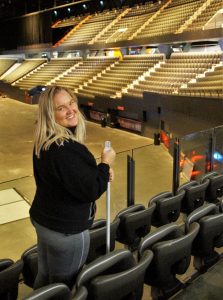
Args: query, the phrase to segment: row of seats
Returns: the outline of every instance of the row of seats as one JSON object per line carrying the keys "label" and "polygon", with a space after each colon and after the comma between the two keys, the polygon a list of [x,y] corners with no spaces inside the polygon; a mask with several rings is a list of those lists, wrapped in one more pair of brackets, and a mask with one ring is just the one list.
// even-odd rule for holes
{"label": "row of seats", "polygon": [[[211,4],[206,6],[200,15],[199,10],[207,1],[205,0],[194,0],[181,2],[177,0],[173,0],[162,3],[138,5],[133,7],[123,7],[123,8],[110,11],[99,12],[96,14],[81,16],[58,22],[52,26],[55,28],[65,26],[69,26],[73,24],[74,28],[60,41],[56,45],[60,44],[65,45],[103,43],[109,43],[124,40],[130,40],[134,38],[143,38],[168,34],[174,33],[178,33],[180,27],[182,30],[186,31],[202,29],[202,28],[221,6],[220,0],[213,0]],[[192,24],[189,21],[192,16],[194,17]],[[80,19],[79,24],[77,21]],[[204,13],[204,19],[202,17]]]}
{"label": "row of seats", "polygon": [[38,85],[44,85],[59,74],[65,72],[65,71],[79,62],[79,61],[78,57],[77,59],[52,59],[48,62],[45,62],[45,63],[41,65],[33,71],[29,73],[25,76],[13,83],[15,84],[12,84],[19,87],[22,89],[30,89]]}
{"label": "row of seats", "polygon": [[[193,54],[189,53],[177,54],[174,53],[171,58],[167,60],[147,75],[142,78],[127,90],[127,94],[138,97],[143,97],[143,92],[147,91],[166,94],[174,94],[185,95],[185,93],[188,93],[190,88],[195,89],[196,84],[192,83],[192,79],[201,80],[201,73],[205,81],[206,76],[214,76],[219,75],[221,78],[222,68],[222,64],[220,63],[222,58],[222,53],[208,54]],[[221,90],[223,90],[221,82],[219,81],[216,89],[215,90],[219,89],[219,94],[216,95],[216,98],[220,98],[222,93]],[[207,82],[206,91],[213,89],[213,85],[212,82],[208,83]],[[202,90],[206,89],[202,87],[196,89]],[[209,94],[204,94],[205,97],[209,97]]]}
{"label": "row of seats", "polygon": [[[184,274],[190,265],[192,255],[194,259],[194,268],[200,272],[204,272],[220,259],[220,255],[215,249],[223,246],[223,175],[215,172],[210,172],[203,177],[200,182],[191,181],[180,186],[176,194],[165,192],[155,196],[150,200],[147,208],[140,204],[133,205],[119,212],[111,225],[111,252],[106,255],[106,233],[105,220],[96,220],[90,230],[91,245],[86,264],[77,276],[73,291],[73,299],[130,299],[134,300],[142,298],[143,284],[151,285],[152,299],[168,299],[183,287],[183,282],[176,277],[180,274]],[[10,299],[16,299],[15,295],[18,288],[18,278],[22,271],[24,283],[32,288],[37,272],[37,247],[33,246],[25,251],[18,262],[14,263],[8,259],[0,261],[0,299],[8,293],[12,295]],[[55,284],[35,291],[24,299],[50,299],[50,290],[56,292],[62,288],[62,290],[67,286],[59,284],[60,288]],[[183,224],[176,224],[182,204],[182,211],[186,212]],[[128,246],[128,250],[115,250],[115,241]],[[65,289],[71,297],[70,290]],[[156,227],[151,231],[151,225]],[[49,296],[43,298],[44,293]],[[134,258],[137,253],[137,259]]]}
{"label": "row of seats", "polygon": [[192,31],[202,29],[203,26],[210,20],[212,16],[214,16],[216,12],[222,8],[222,1],[220,0],[212,0],[209,5],[207,5],[205,10],[187,27],[185,31]]}
{"label": "row of seats", "polygon": [[42,85],[57,84],[69,87],[74,90],[77,94],[92,98],[98,95],[109,97],[120,97],[124,93],[134,96],[143,97],[143,92],[147,91],[166,94],[173,94],[210,97],[221,98],[223,89],[221,81],[222,73],[222,53],[217,53],[206,54],[188,53],[173,53],[169,59],[165,59],[164,54],[146,55],[125,55],[122,60],[118,57],[90,57],[85,60],[80,58],[66,59],[53,59],[49,62],[41,60],[25,60],[11,73],[5,75],[4,80],[23,89],[28,90],[38,85]]}

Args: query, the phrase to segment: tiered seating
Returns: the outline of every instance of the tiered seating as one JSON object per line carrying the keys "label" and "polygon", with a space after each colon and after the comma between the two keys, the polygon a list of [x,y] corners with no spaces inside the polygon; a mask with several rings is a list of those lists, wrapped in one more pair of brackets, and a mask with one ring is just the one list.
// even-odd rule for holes
{"label": "tiered seating", "polygon": [[204,77],[197,78],[196,81],[188,83],[187,87],[179,89],[179,94],[183,95],[201,97],[218,98],[223,99],[223,65],[219,65],[214,68],[214,70],[209,71],[204,74]]}
{"label": "tiered seating", "polygon": [[140,76],[151,68],[157,63],[165,57],[161,54],[153,55],[132,55],[124,56],[124,59],[118,62],[105,71],[90,82],[88,82],[86,86],[82,86],[78,91],[78,94],[86,96],[91,97],[91,98],[97,95],[100,96],[115,97],[119,93],[121,93],[121,90],[126,87]]}
{"label": "tiered seating", "polygon": [[179,28],[190,16],[192,14],[203,4],[205,0],[189,0],[191,1],[184,0],[180,1],[176,0],[173,0],[169,5],[165,7],[157,17],[144,28],[137,34],[136,38],[142,38],[162,35],[167,34],[175,33]]}
{"label": "tiered seating", "polygon": [[105,69],[117,60],[117,58],[101,57],[89,57],[89,58],[85,60],[80,63],[74,68],[69,72],[56,81],[55,79],[55,84],[68,87],[74,90],[74,89],[80,87],[78,86],[82,85],[98,73],[103,72],[101,71]]}
{"label": "tiered seating", "polygon": [[137,6],[136,6],[128,10],[127,14],[126,14],[116,23],[112,26],[102,35],[101,35],[99,39],[97,39],[97,42],[115,42],[121,40],[126,40],[140,27],[141,27],[144,22],[156,11],[157,7],[156,5],[150,3],[146,3],[148,4]]}
{"label": "tiered seating", "polygon": [[[91,241],[90,245],[89,256],[92,251],[96,254],[93,260],[87,261],[84,267],[80,270],[75,279],[75,283],[71,288],[74,300],[95,299],[101,300],[106,299],[142,299],[144,283],[150,286],[152,299],[168,299],[173,296],[187,285],[193,283],[195,276],[200,275],[215,267],[216,263],[222,259],[223,233],[223,175],[216,172],[211,172],[204,175],[200,182],[190,181],[180,186],[175,195],[170,192],[163,192],[152,197],[148,202],[148,208],[141,204],[136,204],[124,209],[118,213],[111,225],[111,244],[110,253],[106,253],[105,241],[106,221],[102,219],[94,221],[90,234]],[[15,263],[10,259],[0,259],[0,293],[1,299],[17,299],[19,278],[27,286],[32,288],[37,274],[38,264],[38,250],[35,244],[21,255],[21,259]],[[64,299],[71,299],[70,291],[65,284],[56,283],[36,290],[23,299],[49,299],[53,297]],[[129,248],[120,250],[120,244],[116,245],[115,240]],[[180,222],[178,220],[180,209],[183,213]],[[193,256],[193,265],[190,263]],[[79,294],[81,288],[85,289]],[[184,208],[190,208],[186,212]],[[99,251],[94,251],[98,247]]]}
{"label": "tiered seating", "polygon": [[47,85],[47,83],[56,77],[60,74],[64,73],[65,71],[74,65],[79,61],[81,60],[77,58],[76,58],[74,59],[53,59],[50,61],[43,64],[32,72],[31,72],[19,80],[15,82],[15,85],[21,88],[22,89],[30,89],[38,85]]}
{"label": "tiered seating", "polygon": [[210,5],[206,7],[206,8],[202,13],[202,14],[197,17],[197,19],[193,20],[195,21],[191,23],[185,31],[190,31],[202,29],[202,28],[208,21],[218,10],[222,8],[222,0],[215,0],[211,1]]}
{"label": "tiered seating", "polygon": [[13,66],[14,63],[16,63],[16,60],[12,59],[0,59],[0,76],[4,74],[9,68]]}
{"label": "tiered seating", "polygon": [[70,17],[70,18],[59,21],[57,21],[53,26],[52,24],[52,28],[58,28],[62,27],[75,26],[84,19],[85,16],[77,16],[75,17]]}
{"label": "tiered seating", "polygon": [[33,70],[39,66],[46,61],[42,59],[31,59],[29,60],[24,60],[19,67],[14,70],[13,72],[9,74],[4,77],[4,81],[9,82],[7,83],[12,83],[25,75]]}
{"label": "tiered seating", "polygon": [[86,44],[88,43],[101,31],[121,12],[117,10],[113,10],[111,11],[107,11],[93,15],[89,16],[89,18],[76,30],[65,39],[62,44],[64,46],[82,44]]}
{"label": "tiered seating", "polygon": [[168,94],[177,93],[179,88],[184,84],[186,84],[193,79],[199,74],[203,73],[219,62],[221,58],[221,54],[205,54],[189,53],[185,53],[175,54],[174,52],[169,60],[167,60],[157,68],[148,75],[142,80],[137,83],[134,87],[128,90],[128,94],[135,96],[142,97],[143,91],[147,91]]}

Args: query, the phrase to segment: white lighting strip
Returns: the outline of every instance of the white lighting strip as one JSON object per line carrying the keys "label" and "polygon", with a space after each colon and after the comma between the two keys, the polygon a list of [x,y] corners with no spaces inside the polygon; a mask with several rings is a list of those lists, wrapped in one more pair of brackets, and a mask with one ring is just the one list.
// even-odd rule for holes
{"label": "white lighting strip", "polygon": [[1,81],[4,77],[5,77],[11,73],[21,65],[21,63],[15,63],[12,67],[7,70],[0,78]]}

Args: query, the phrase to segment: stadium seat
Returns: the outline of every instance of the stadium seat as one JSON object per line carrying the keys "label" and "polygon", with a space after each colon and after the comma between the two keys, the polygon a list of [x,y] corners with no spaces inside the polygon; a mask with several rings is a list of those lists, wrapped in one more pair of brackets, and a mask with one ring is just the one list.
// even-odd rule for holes
{"label": "stadium seat", "polygon": [[87,265],[78,275],[76,283],[76,288],[79,289],[83,286],[87,288],[88,292],[88,299],[97,300],[113,299],[118,300],[126,299],[131,300],[139,300],[142,298],[143,290],[143,284],[145,272],[151,261],[153,256],[152,251],[145,251],[138,263],[135,260],[132,254],[129,250],[124,249],[122,250],[116,250],[101,257]]}
{"label": "stadium seat", "polygon": [[53,300],[51,299],[58,300],[83,300],[87,299],[87,290],[83,287],[79,290],[73,295],[72,294],[70,290],[65,284],[61,283],[54,283],[38,289],[34,291],[29,295],[22,299],[25,300]]}
{"label": "stadium seat", "polygon": [[[102,219],[98,219],[100,220],[95,220],[91,228],[90,229],[90,247],[89,252],[86,263],[89,263],[102,255],[106,254],[106,220]],[[110,228],[110,251],[113,251],[115,247],[116,232],[120,222],[119,218],[115,218],[113,222],[111,223]]]}
{"label": "stadium seat", "polygon": [[209,172],[202,177],[201,182],[202,183],[208,180],[209,180],[209,183],[207,187],[205,195],[205,199],[207,202],[216,203],[220,200],[217,198],[221,198],[223,195],[223,174],[219,174],[218,172]]}
{"label": "stadium seat", "polygon": [[194,261],[194,265],[197,270],[201,271],[205,271],[211,266],[219,260],[220,256],[215,250],[215,248],[219,248],[223,246],[223,213],[219,211],[219,207],[212,203],[206,205],[199,208],[195,210],[188,216],[186,224],[188,228],[192,222],[198,222],[200,225],[199,233],[198,234],[193,242],[192,253],[195,256]]}
{"label": "stadium seat", "polygon": [[192,243],[199,231],[199,224],[195,222],[189,225],[189,227],[187,231],[182,230],[182,228],[175,224],[171,224],[163,225],[153,232],[144,237],[141,242],[138,249],[139,257],[142,257],[145,250],[151,250],[154,255],[153,259],[146,271],[145,279],[145,283],[151,286],[151,294],[153,299],[167,299],[173,295],[183,287],[183,283],[175,277],[178,274],[184,274],[190,265]]}
{"label": "stadium seat", "polygon": [[37,245],[34,245],[24,251],[21,257],[22,260],[24,265],[22,270],[23,280],[24,284],[32,288],[34,284],[35,279],[37,275],[38,269],[38,260]]}
{"label": "stadium seat", "polygon": [[149,233],[151,226],[151,221],[152,215],[155,209],[155,203],[147,208],[144,207],[144,205],[140,204],[133,205],[121,211],[117,214],[117,217],[120,218],[120,223],[117,232],[117,241],[128,246],[131,251],[134,251],[138,246],[142,237]]}
{"label": "stadium seat", "polygon": [[158,227],[176,221],[180,215],[181,207],[181,203],[183,198],[185,194],[185,190],[181,190],[177,195],[174,195],[170,192],[163,192],[155,196],[150,199],[149,204],[150,205],[154,203],[156,206],[155,210],[152,216],[152,225]]}
{"label": "stadium seat", "polygon": [[209,183],[209,179],[207,179],[207,180],[200,184],[196,181],[194,180],[187,182],[183,184],[178,188],[178,192],[181,192],[183,189],[185,192],[185,194],[182,200],[182,204],[181,209],[182,212],[188,214],[190,213],[197,208],[203,205],[205,200],[205,192]]}
{"label": "stadium seat", "polygon": [[0,299],[5,300],[16,300],[18,295],[18,289],[19,277],[22,271],[23,265],[23,264],[22,260],[18,260],[17,263],[10,259],[0,259]]}

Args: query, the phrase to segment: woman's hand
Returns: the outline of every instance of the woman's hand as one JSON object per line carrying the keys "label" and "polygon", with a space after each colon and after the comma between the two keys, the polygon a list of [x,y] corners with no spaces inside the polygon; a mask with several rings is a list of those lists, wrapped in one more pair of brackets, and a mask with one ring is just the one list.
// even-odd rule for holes
{"label": "woman's hand", "polygon": [[101,162],[104,163],[108,164],[109,166],[114,162],[116,155],[116,154],[113,148],[108,149],[104,150],[103,151],[101,155]]}
{"label": "woman's hand", "polygon": [[112,182],[114,179],[114,171],[111,167],[109,170],[109,182]]}

